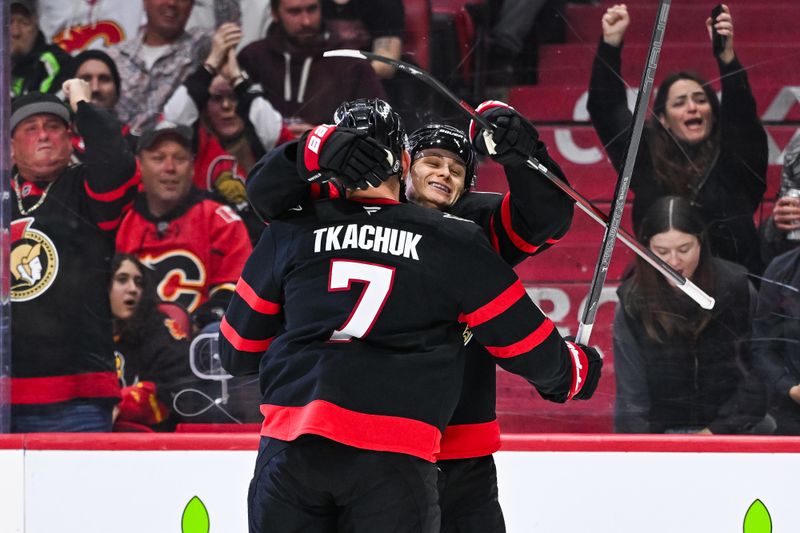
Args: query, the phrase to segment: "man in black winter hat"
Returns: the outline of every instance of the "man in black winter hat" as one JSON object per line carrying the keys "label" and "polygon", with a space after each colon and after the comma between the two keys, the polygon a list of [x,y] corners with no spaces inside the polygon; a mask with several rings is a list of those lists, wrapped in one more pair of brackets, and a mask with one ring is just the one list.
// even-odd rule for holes
{"label": "man in black winter hat", "polygon": [[70,67],[71,76],[84,80],[89,84],[91,92],[91,102],[99,107],[113,112],[120,95],[121,87],[120,75],[114,60],[107,54],[100,50],[90,49],[82,52],[75,57]]}

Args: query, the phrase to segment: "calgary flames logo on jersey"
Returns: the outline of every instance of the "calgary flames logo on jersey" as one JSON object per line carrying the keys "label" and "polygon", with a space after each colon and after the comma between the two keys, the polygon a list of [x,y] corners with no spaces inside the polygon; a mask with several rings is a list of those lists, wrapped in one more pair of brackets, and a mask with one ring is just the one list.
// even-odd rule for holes
{"label": "calgary flames logo on jersey", "polygon": [[206,271],[200,258],[187,250],[171,250],[159,255],[145,255],[140,258],[143,263],[155,271],[155,277],[158,281],[156,291],[161,300],[169,302],[176,302],[180,304],[190,312],[195,310],[203,297],[206,281]]}
{"label": "calgary flames logo on jersey", "polygon": [[95,39],[102,39],[104,46],[108,46],[122,42],[125,38],[125,32],[116,22],[109,20],[103,20],[88,24],[75,25],[64,29],[53,36],[53,42],[68,52],[72,53],[86,49]]}
{"label": "calgary flames logo on jersey", "polygon": [[13,221],[11,225],[11,248],[9,260],[9,266],[12,277],[10,287],[12,301],[17,302],[32,300],[44,293],[51,285],[55,279],[58,272],[59,262],[57,251],[53,242],[48,236],[40,231],[30,228],[35,218],[27,217]]}

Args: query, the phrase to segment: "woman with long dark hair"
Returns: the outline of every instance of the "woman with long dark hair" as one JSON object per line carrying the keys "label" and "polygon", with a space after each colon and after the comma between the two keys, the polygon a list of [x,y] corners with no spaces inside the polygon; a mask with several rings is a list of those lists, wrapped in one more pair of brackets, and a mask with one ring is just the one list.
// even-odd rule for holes
{"label": "woman with long dark hair", "polygon": [[113,328],[118,372],[122,386],[122,400],[115,412],[116,429],[125,424],[138,424],[161,430],[168,430],[174,428],[175,420],[171,415],[172,396],[183,385],[194,380],[189,365],[189,341],[187,328],[160,311],[149,271],[135,256],[128,254],[116,254],[112,261],[112,273],[109,296],[113,318]]}
{"label": "woman with long dark hair", "polygon": [[[710,17],[705,21],[710,34],[713,26],[726,41],[722,50],[715,54],[719,68],[722,91],[721,103],[708,82],[699,76],[685,71],[670,75],[660,84],[655,98],[652,117],[643,134],[632,179],[634,228],[638,229],[649,206],[663,195],[677,195],[689,199],[699,210],[707,228],[714,255],[744,265],[751,273],[760,274],[763,267],[758,244],[758,235],[753,218],[765,192],[768,155],[767,137],[756,111],[756,105],[745,70],[735,55],[733,47],[733,22],[728,7],[723,5],[723,11],[714,22]],[[626,89],[621,73],[621,54],[624,34],[630,22],[626,6],[618,3],[607,10],[602,18],[603,34],[593,65],[587,107],[593,124],[615,169],[620,170],[624,163],[632,115],[627,106]]]}
{"label": "woman with long dark hair", "polygon": [[703,220],[686,199],[671,196],[655,201],[641,222],[637,237],[642,243],[696,285],[716,298],[714,310],[704,310],[642,260],[638,259],[631,276],[618,288],[619,302],[616,311],[613,330],[614,364],[617,387],[615,411],[615,431],[628,433],[700,432],[705,433],[750,433],[764,418],[767,409],[764,386],[749,372],[751,323],[757,296],[744,267],[712,256],[705,236]]}

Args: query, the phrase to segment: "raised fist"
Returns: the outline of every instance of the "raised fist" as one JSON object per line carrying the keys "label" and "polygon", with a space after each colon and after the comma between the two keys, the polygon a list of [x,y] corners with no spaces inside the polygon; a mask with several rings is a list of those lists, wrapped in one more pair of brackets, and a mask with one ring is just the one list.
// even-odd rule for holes
{"label": "raised fist", "polygon": [[73,112],[77,112],[77,106],[80,101],[91,102],[91,88],[87,82],[78,78],[72,78],[62,82],[62,90]]}
{"label": "raised fist", "polygon": [[347,189],[362,189],[379,186],[391,176],[395,161],[395,157],[388,148],[366,134],[355,129],[326,125],[320,125],[305,133],[299,140],[298,171],[308,182],[326,181],[333,177],[338,178]]}
{"label": "raised fist", "polygon": [[477,151],[485,155],[490,155],[492,159],[506,166],[514,167],[524,165],[540,146],[538,131],[530,122],[513,108],[502,102],[489,100],[479,105],[475,110],[495,126],[495,130],[490,133],[471,120],[469,131],[471,139]]}
{"label": "raised fist", "polygon": [[625,32],[630,24],[630,18],[625,4],[615,4],[607,9],[602,18],[603,41],[607,44],[616,47],[621,46]]}

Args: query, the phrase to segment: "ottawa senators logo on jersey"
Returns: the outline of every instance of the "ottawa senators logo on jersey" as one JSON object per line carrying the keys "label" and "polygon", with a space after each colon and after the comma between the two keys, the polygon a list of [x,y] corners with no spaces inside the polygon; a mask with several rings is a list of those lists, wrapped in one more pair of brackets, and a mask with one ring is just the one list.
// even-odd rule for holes
{"label": "ottawa senators logo on jersey", "polygon": [[11,275],[11,300],[15,302],[29,301],[36,298],[48,290],[58,274],[59,262],[57,251],[53,242],[48,236],[40,231],[30,228],[35,218],[27,217],[13,221],[11,225],[11,249],[9,259],[9,264]]}

